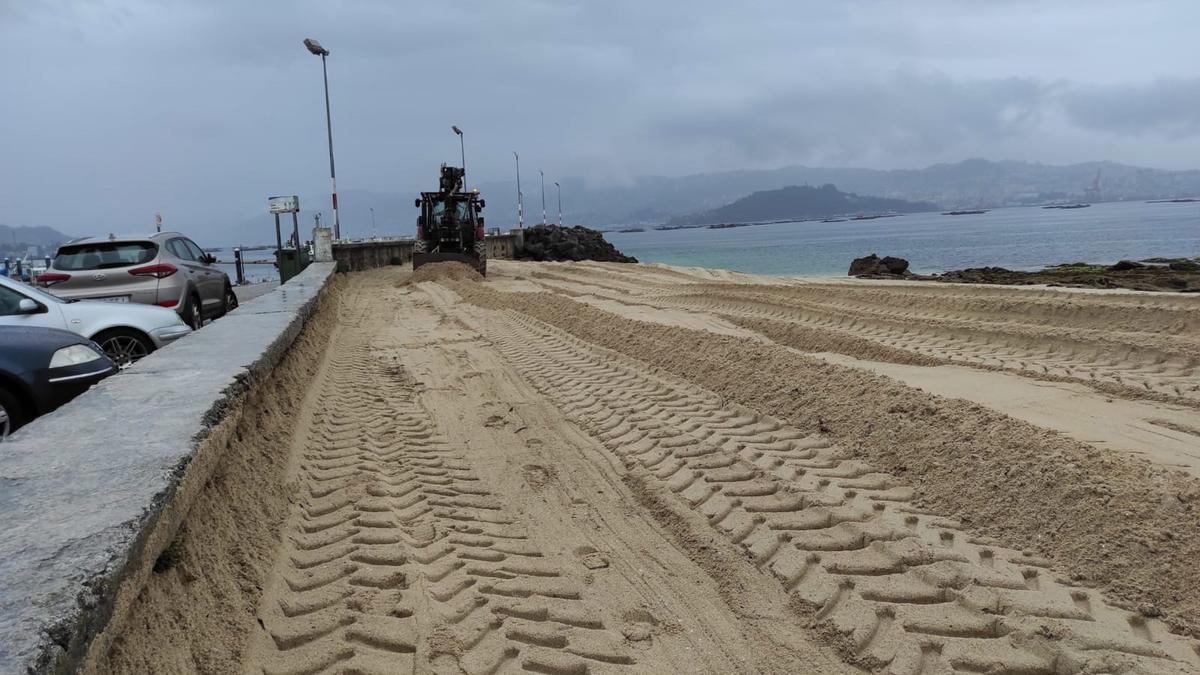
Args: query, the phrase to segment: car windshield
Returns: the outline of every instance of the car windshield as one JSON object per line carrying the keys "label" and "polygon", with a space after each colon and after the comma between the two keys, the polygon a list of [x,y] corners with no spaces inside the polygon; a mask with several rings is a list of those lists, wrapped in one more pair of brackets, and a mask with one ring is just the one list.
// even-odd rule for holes
{"label": "car windshield", "polygon": [[147,241],[133,241],[131,242],[108,242],[92,243],[64,246],[59,249],[53,264],[54,269],[69,271],[89,270],[122,267],[147,263],[155,258],[158,252],[157,245]]}
{"label": "car windshield", "polygon": [[71,301],[57,297],[33,287],[6,278],[0,277],[0,286],[4,286],[14,290],[23,295],[30,298],[47,304],[58,303],[67,303]]}

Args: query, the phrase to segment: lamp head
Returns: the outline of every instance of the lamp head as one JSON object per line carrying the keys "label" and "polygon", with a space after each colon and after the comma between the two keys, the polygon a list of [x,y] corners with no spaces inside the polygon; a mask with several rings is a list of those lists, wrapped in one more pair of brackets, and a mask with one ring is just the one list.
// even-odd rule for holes
{"label": "lamp head", "polygon": [[329,55],[329,51],[321,46],[319,42],[311,38],[307,38],[302,42],[308,50],[314,55],[325,56]]}
{"label": "lamp head", "polygon": [[455,125],[452,125],[452,129],[456,135],[462,136],[463,134],[462,130]]}

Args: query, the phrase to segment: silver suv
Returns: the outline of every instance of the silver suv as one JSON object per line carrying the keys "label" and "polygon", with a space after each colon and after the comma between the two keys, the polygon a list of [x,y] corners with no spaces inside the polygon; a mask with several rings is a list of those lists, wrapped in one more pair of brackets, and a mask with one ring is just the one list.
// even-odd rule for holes
{"label": "silver suv", "polygon": [[60,247],[49,269],[38,277],[38,282],[55,295],[67,299],[104,300],[114,302],[151,304],[174,309],[192,329],[201,327],[204,319],[218,318],[238,305],[227,274],[213,264],[217,261],[184,235],[170,231],[142,237],[118,237],[114,235],[76,240]]}

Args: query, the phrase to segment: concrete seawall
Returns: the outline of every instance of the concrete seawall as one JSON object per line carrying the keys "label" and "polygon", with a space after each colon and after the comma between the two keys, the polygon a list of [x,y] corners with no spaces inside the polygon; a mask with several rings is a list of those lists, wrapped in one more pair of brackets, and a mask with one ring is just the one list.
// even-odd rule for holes
{"label": "concrete seawall", "polygon": [[[358,271],[396,264],[411,264],[414,243],[413,239],[386,239],[366,241],[340,241],[333,244],[334,259],[343,271]],[[521,248],[523,240],[522,231],[514,231],[502,234],[488,234],[485,238],[488,259],[514,259],[516,252]]]}
{"label": "concrete seawall", "polygon": [[107,380],[59,410],[26,426],[0,447],[0,587],[0,673],[74,671],[120,605],[135,597],[157,558],[172,539],[189,506],[186,485],[203,485],[220,457],[198,457],[197,450],[213,428],[225,419],[255,380],[272,371],[305,325],[334,272],[334,263],[315,264],[277,290],[243,304],[238,310]]}

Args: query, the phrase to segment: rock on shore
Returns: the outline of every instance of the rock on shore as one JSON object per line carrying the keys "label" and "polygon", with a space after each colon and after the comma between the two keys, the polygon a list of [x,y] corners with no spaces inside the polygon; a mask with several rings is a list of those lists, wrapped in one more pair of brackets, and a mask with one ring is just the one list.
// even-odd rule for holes
{"label": "rock on shore", "polygon": [[885,277],[906,276],[910,274],[908,271],[909,263],[906,259],[889,256],[880,258],[877,254],[873,253],[868,256],[854,259],[851,263],[848,275],[863,277]]}
{"label": "rock on shore", "polygon": [[592,261],[637,263],[636,258],[624,255],[603,237],[602,233],[582,226],[564,227],[553,225],[538,225],[524,230],[524,248],[515,255],[517,259],[540,261]]}

